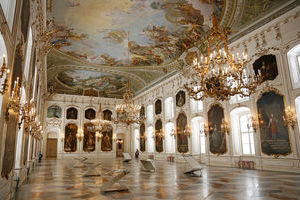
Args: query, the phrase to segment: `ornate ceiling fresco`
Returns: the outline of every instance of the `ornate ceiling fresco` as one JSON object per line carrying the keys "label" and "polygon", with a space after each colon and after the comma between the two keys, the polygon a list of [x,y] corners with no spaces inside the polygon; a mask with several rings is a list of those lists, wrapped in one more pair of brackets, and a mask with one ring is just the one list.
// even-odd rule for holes
{"label": "ornate ceiling fresco", "polygon": [[184,52],[194,47],[201,48],[201,42],[205,37],[211,23],[211,15],[214,10],[222,24],[230,26],[236,38],[244,33],[237,32],[273,11],[292,1],[272,0],[223,0],[214,0],[213,4],[208,0],[75,0],[48,0],[48,19],[54,19],[55,26],[60,27],[73,36],[69,39],[61,37],[55,38],[52,42],[57,48],[48,54],[48,85],[53,87],[57,93],[81,94],[83,90],[96,89],[101,96],[121,98],[126,81],[130,79],[133,91],[137,92],[161,79],[173,74],[187,62],[183,57]]}

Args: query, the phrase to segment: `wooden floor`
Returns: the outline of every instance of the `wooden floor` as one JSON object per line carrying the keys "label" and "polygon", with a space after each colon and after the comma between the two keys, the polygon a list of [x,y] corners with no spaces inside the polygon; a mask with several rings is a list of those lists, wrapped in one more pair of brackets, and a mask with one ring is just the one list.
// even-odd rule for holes
{"label": "wooden floor", "polygon": [[[156,172],[147,172],[143,171],[139,161],[134,159],[129,163],[124,163],[119,159],[87,160],[84,162],[94,163],[101,162],[101,165],[96,168],[96,172],[103,174],[99,177],[82,177],[89,169],[90,164],[83,168],[74,168],[76,161],[72,160],[43,160],[31,175],[27,183],[23,184],[16,196],[16,200],[55,200],[78,199],[100,200],[109,199],[130,199],[134,200],[171,199],[185,200],[214,199],[236,199],[240,200],[253,199],[300,199],[300,174],[280,172],[250,170],[246,170],[234,168],[210,167],[204,166],[202,177],[189,177],[183,173],[187,166],[185,163],[172,163],[165,161],[155,161]],[[100,192],[101,185],[109,180],[109,170],[127,169],[131,172],[121,180],[120,184],[128,187],[129,191],[104,194]]]}

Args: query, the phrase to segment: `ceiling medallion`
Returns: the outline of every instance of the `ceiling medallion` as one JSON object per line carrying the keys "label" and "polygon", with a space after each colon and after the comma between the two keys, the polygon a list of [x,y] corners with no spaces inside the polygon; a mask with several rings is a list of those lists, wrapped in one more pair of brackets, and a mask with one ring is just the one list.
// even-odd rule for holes
{"label": "ceiling medallion", "polygon": [[116,113],[117,114],[116,119],[112,120],[116,123],[123,123],[127,125],[127,126],[132,124],[135,123],[140,124],[143,120],[144,122],[144,118],[139,115],[141,107],[140,105],[135,105],[134,103],[133,96],[134,98],[133,94],[130,89],[130,85],[129,80],[126,85],[127,85],[126,91],[125,92],[123,96],[123,103],[121,104],[119,104],[115,107]]}
{"label": "ceiling medallion", "polygon": [[[190,78],[192,79],[189,83],[185,84],[185,87],[189,93],[190,96],[196,100],[202,100],[206,98],[212,98],[219,101],[229,100],[232,96],[239,95],[242,97],[247,97],[251,95],[262,82],[263,78],[260,72],[256,75],[247,75],[246,64],[248,63],[247,56],[244,52],[240,54],[237,52],[236,57],[228,51],[228,35],[230,31],[228,27],[221,27],[219,26],[215,15],[213,14],[212,18],[213,26],[211,29],[206,41],[207,45],[207,55],[205,56],[201,55],[200,59],[194,58],[193,64],[189,68]],[[215,51],[211,51],[213,47]]]}

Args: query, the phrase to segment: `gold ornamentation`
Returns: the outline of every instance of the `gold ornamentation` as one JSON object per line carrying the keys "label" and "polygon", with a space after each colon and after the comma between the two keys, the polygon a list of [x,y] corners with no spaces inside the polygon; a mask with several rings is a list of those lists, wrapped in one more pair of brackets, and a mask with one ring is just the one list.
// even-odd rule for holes
{"label": "gold ornamentation", "polygon": [[134,102],[133,97],[134,99],[133,94],[130,89],[130,84],[128,80],[127,84],[127,88],[123,96],[123,102],[122,104],[118,104],[115,109],[117,114],[117,118],[113,120],[116,123],[123,123],[127,125],[127,126],[134,123],[140,124],[141,123],[144,121],[144,116],[140,116],[140,112],[141,106],[139,105],[135,105]]}
{"label": "gold ornamentation", "polygon": [[0,73],[0,84],[1,82],[0,94],[2,94],[2,95],[7,91],[8,83],[7,84],[8,80],[8,76],[10,71],[9,70],[7,67],[5,57],[5,55],[3,55],[3,62]]}
{"label": "gold ornamentation", "polygon": [[[228,100],[235,95],[239,95],[242,97],[250,96],[262,82],[262,75],[246,75],[247,54],[242,53],[241,57],[238,52],[236,56],[229,52],[227,37],[229,33],[229,28],[225,27],[225,28],[219,26],[215,15],[212,16],[213,26],[207,38],[207,56],[201,56],[200,59],[195,58],[193,65],[189,68],[192,80],[187,84],[184,85],[191,97],[198,101],[208,97],[221,101]],[[212,46],[216,49],[212,53]]]}
{"label": "gold ornamentation", "polygon": [[284,114],[283,119],[286,127],[287,125],[287,127],[290,126],[294,131],[295,126],[297,122],[297,117],[295,112],[292,108],[291,110],[291,107],[287,107],[285,110],[285,116]]}

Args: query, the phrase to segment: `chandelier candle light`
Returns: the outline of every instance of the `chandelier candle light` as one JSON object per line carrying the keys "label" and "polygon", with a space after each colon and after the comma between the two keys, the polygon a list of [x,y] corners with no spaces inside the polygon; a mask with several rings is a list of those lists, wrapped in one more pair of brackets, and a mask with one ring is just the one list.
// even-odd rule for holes
{"label": "chandelier candle light", "polygon": [[[188,68],[192,74],[192,81],[185,86],[191,97],[197,100],[202,100],[205,98],[209,97],[219,101],[229,100],[231,96],[238,95],[242,97],[250,96],[262,82],[262,77],[260,73],[252,76],[247,76],[246,73],[247,55],[244,53],[234,55],[228,52],[228,42],[227,38],[230,31],[227,27],[224,28],[219,26],[215,14],[213,14],[212,19],[213,25],[207,38],[207,56],[201,55],[200,59],[195,58],[192,66]],[[215,51],[211,51],[213,47]]]}
{"label": "chandelier candle light", "polygon": [[94,125],[90,128],[93,129],[89,131],[95,131],[96,133],[96,137],[97,135],[98,140],[102,138],[102,132],[104,132],[111,131],[112,127],[110,125],[110,121],[106,120],[104,120],[101,104],[100,103],[99,112],[98,110],[99,115],[99,119],[90,120],[92,121],[90,122]]}
{"label": "chandelier candle light", "polygon": [[133,94],[130,89],[130,84],[128,80],[126,90],[123,96],[123,102],[122,104],[118,104],[115,109],[117,114],[117,118],[113,121],[116,123],[123,123],[127,125],[127,126],[131,124],[135,123],[139,124],[140,123],[144,120],[139,114],[141,107],[140,105],[135,105],[134,102],[133,98]]}
{"label": "chandelier candle light", "polygon": [[1,83],[0,94],[2,94],[3,95],[6,91],[8,86],[7,81],[8,83],[8,75],[10,71],[9,70],[7,67],[5,57],[5,55],[3,55],[3,62],[0,72],[0,79]]}

